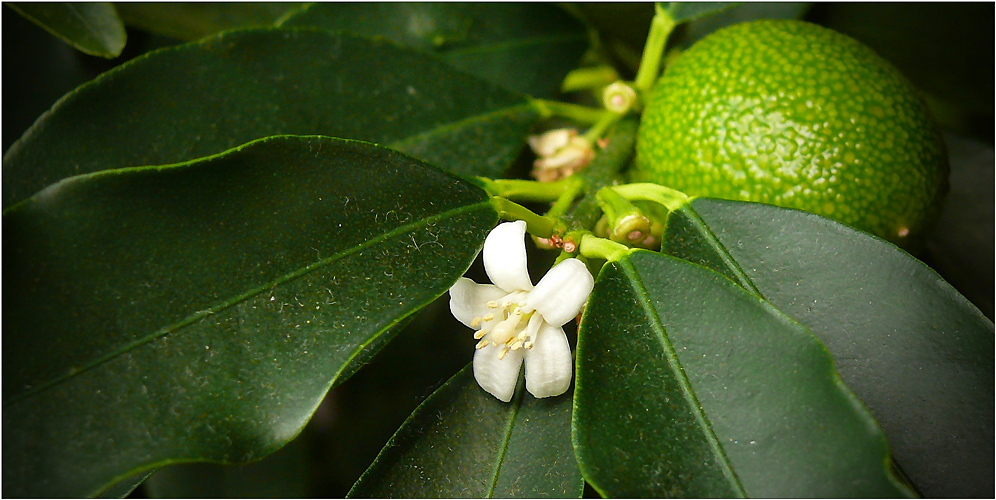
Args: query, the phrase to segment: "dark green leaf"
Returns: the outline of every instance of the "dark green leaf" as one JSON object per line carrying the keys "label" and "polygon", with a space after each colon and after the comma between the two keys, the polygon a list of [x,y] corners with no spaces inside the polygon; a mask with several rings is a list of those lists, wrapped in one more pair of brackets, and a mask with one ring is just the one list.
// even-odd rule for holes
{"label": "dark green leaf", "polygon": [[581,498],[583,480],[572,453],[570,437],[571,400],[568,394],[553,398],[537,399],[527,394],[521,378],[512,403],[503,403],[481,389],[474,378],[472,366],[467,366],[420,405],[388,443],[350,492],[350,497],[377,498],[415,497],[426,498],[476,497],[485,498]]}
{"label": "dark green leaf", "polygon": [[225,30],[254,27],[263,27],[272,26],[281,17],[292,11],[302,7],[305,3],[293,2],[121,2],[116,4],[119,13],[126,24],[154,33],[186,41],[193,40]]}
{"label": "dark green leaf", "polygon": [[781,311],[810,328],[832,353],[842,378],[875,416],[889,440],[895,460],[923,496],[985,497],[993,493],[993,421],[994,325],[932,270],[891,244],[813,214],[766,205],[707,199],[699,199],[670,216],[665,237],[665,252],[713,268],[757,292]]}
{"label": "dark green leaf", "polygon": [[112,3],[103,2],[83,3],[49,2],[32,2],[30,3],[8,3],[9,6],[42,28],[84,53],[112,59],[120,54],[126,43],[126,31]]}
{"label": "dark green leaf", "polygon": [[715,15],[737,4],[736,3],[724,2],[664,2],[662,5],[676,22],[681,23],[686,22],[705,17]]}
{"label": "dark green leaf", "polygon": [[159,50],[102,75],[63,98],[5,153],[3,164],[4,208],[65,177],[107,169],[178,162],[214,154],[258,138],[282,134],[315,134],[365,140],[401,150],[442,168],[465,174],[497,176],[507,169],[523,147],[525,137],[538,115],[525,98],[458,72],[435,58],[390,44],[316,30],[271,29],[230,32],[198,42]]}
{"label": "dark green leaf", "polygon": [[281,26],[306,26],[345,31],[373,37],[383,37],[425,52],[436,54],[457,68],[510,89],[540,97],[552,97],[558,94],[563,77],[577,65],[588,44],[584,26],[560,8],[551,4],[535,3],[386,3],[318,3],[288,17]]}
{"label": "dark green leaf", "polygon": [[312,472],[309,466],[308,443],[300,436],[279,450],[257,462],[244,465],[222,465],[201,463],[181,464],[164,467],[150,476],[143,486],[145,493],[154,498],[302,498],[308,496],[309,476]]}
{"label": "dark green leaf", "polygon": [[586,479],[603,495],[626,497],[891,497],[907,493],[889,473],[887,443],[871,417],[841,382],[825,349],[806,328],[717,273],[676,258],[640,250],[607,265],[601,271],[582,320],[577,354],[578,366],[574,421],[574,446]]}
{"label": "dark green leaf", "polygon": [[10,496],[80,496],[92,494],[116,479],[168,463],[200,460],[225,463],[248,461],[273,452],[297,434],[343,367],[392,326],[442,293],[469,267],[497,216],[483,190],[403,155],[364,143],[317,137],[279,137],[258,141],[220,155],[181,165],[114,170],[67,179],[3,213],[3,376],[4,494]]}

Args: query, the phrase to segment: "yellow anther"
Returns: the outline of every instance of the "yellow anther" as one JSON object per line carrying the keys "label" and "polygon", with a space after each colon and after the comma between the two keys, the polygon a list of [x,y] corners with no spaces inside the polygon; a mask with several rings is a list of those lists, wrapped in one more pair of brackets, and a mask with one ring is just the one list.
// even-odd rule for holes
{"label": "yellow anther", "polygon": [[485,334],[486,336],[486,331],[482,329],[483,330],[476,331],[474,335],[475,340],[476,339],[480,339],[484,337]]}
{"label": "yellow anther", "polygon": [[476,328],[480,325],[482,321],[482,317],[474,317],[471,322],[470,325],[472,328]]}
{"label": "yellow anther", "polygon": [[503,347],[499,352],[498,356],[499,360],[503,359],[507,354],[509,352],[509,348],[507,347]]}
{"label": "yellow anther", "polygon": [[487,313],[483,318],[484,321],[490,321],[494,319],[495,315],[491,313]]}
{"label": "yellow anther", "polygon": [[531,341],[527,341],[523,345],[525,349],[530,349],[533,347],[534,343]]}
{"label": "yellow anther", "polygon": [[498,302],[496,301],[490,301],[486,304],[488,308],[497,308],[498,306]]}
{"label": "yellow anther", "polygon": [[476,349],[482,349],[488,345],[489,342],[486,338],[485,340],[481,340],[476,346]]}
{"label": "yellow anther", "polygon": [[523,342],[521,341],[515,341],[510,347],[511,350],[517,350],[523,347]]}

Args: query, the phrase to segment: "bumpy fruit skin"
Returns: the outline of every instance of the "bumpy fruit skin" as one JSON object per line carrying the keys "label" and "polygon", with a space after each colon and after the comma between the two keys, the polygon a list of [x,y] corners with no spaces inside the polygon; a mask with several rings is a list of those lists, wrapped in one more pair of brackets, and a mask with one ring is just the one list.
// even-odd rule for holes
{"label": "bumpy fruit skin", "polygon": [[646,107],[638,134],[636,163],[631,180],[657,182],[692,195],[760,202],[811,211],[903,245],[912,240],[935,215],[947,187],[948,159],[939,130],[913,87],[897,70],[865,46],[848,37],[813,24],[785,19],[738,24],[718,31],[698,42],[675,62],[656,85]]}

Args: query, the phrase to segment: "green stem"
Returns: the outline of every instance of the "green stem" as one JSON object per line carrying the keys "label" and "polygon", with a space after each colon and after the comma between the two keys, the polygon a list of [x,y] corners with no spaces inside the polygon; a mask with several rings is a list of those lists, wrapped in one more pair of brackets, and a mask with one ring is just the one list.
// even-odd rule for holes
{"label": "green stem", "polygon": [[628,247],[619,243],[589,234],[582,236],[579,248],[580,254],[589,258],[596,258],[605,260],[609,262],[615,261],[629,254],[633,250]]}
{"label": "green stem", "polygon": [[658,4],[655,4],[655,13],[637,74],[634,82],[635,86],[644,96],[644,102],[646,102],[646,96],[657,79],[660,72],[660,65],[667,41],[677,23],[669,13]]}
{"label": "green stem", "polygon": [[510,221],[522,220],[526,222],[528,233],[543,238],[548,238],[555,233],[562,233],[565,228],[564,223],[557,219],[539,215],[525,207],[502,197],[494,196],[491,199],[493,205],[501,218]]}
{"label": "green stem", "polygon": [[610,185],[619,178],[621,170],[626,166],[634,151],[636,132],[638,124],[636,120],[627,118],[619,122],[611,128],[606,136],[608,143],[595,157],[589,166],[574,175],[583,179],[585,183],[585,196],[578,202],[573,210],[564,217],[573,228],[591,229],[602,215],[596,196],[597,191],[603,187]]}
{"label": "green stem", "polygon": [[562,84],[561,91],[566,93],[598,88],[606,86],[619,79],[619,74],[612,66],[606,65],[586,68],[579,68],[572,71],[566,76]]}
{"label": "green stem", "polygon": [[650,234],[650,221],[640,210],[610,187],[604,187],[595,194],[600,206],[608,219],[609,227],[608,233],[611,240],[621,243],[640,243]]}
{"label": "green stem", "polygon": [[580,193],[584,190],[585,182],[581,177],[571,176],[557,182],[568,182],[569,184],[563,191],[560,196],[553,204],[546,214],[549,217],[560,217],[566,213]]}
{"label": "green stem", "polygon": [[642,200],[655,202],[666,207],[669,211],[673,211],[691,202],[695,198],[688,196],[684,193],[680,191],[653,183],[637,183],[618,186],[613,186],[611,189],[624,198],[628,200]]}
{"label": "green stem", "polygon": [[567,178],[551,183],[542,183],[537,181],[514,179],[491,179],[479,177],[478,182],[484,184],[485,189],[494,196],[530,202],[553,202],[560,199],[576,182]]}
{"label": "green stem", "polygon": [[607,112],[605,116],[591,127],[583,136],[590,144],[595,144],[605,133],[607,129],[623,117],[622,113]]}
{"label": "green stem", "polygon": [[530,103],[540,114],[544,118],[556,117],[565,118],[578,123],[586,125],[595,124],[602,120],[606,115],[611,113],[603,109],[550,100],[540,99],[531,99]]}

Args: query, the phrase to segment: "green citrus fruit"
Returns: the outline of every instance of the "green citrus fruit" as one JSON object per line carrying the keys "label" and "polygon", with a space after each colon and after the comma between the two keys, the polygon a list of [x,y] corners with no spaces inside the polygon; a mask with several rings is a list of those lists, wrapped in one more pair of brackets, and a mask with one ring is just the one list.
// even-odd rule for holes
{"label": "green citrus fruit", "polygon": [[935,214],[947,186],[947,157],[940,133],[915,89],[897,70],[865,46],[848,37],[813,24],[789,20],[766,20],[730,26],[705,37],[679,57],[655,86],[647,104],[638,133],[637,154],[631,180],[656,182],[692,195],[760,202],[810,211],[902,244],[909,242]]}

